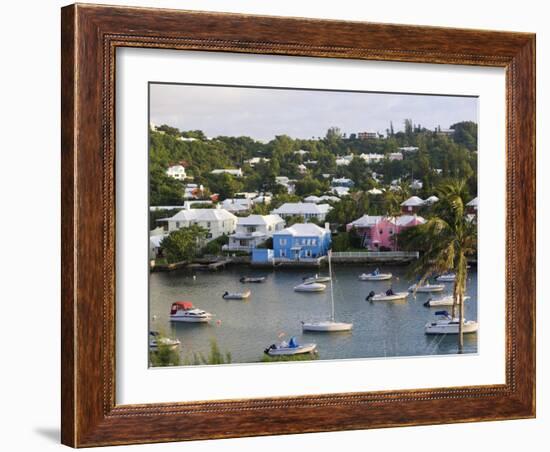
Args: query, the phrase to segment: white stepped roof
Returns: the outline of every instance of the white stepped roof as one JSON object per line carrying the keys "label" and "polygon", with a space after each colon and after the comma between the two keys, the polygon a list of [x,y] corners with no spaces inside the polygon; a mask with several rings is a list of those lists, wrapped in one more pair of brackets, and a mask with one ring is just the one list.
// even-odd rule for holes
{"label": "white stepped roof", "polygon": [[417,196],[413,196],[401,203],[401,206],[422,206],[424,203],[424,201],[420,198]]}
{"label": "white stepped roof", "polygon": [[279,215],[272,214],[268,215],[251,215],[246,217],[242,217],[238,219],[238,226],[257,225],[267,225],[280,223],[284,221]]}
{"label": "white stepped roof", "polygon": [[291,226],[280,231],[274,233],[274,235],[281,235],[304,236],[321,236],[330,232],[312,223],[298,223]]}
{"label": "white stepped roof", "polygon": [[184,209],[179,212],[173,216],[169,218],[161,219],[167,221],[192,221],[190,220],[199,221],[219,221],[237,219],[237,217],[228,211],[224,209],[213,208],[215,209]]}
{"label": "white stepped roof", "polygon": [[301,202],[297,203],[286,203],[271,212],[274,214],[295,215],[312,214],[325,214],[329,211],[331,207],[327,204],[304,203]]}

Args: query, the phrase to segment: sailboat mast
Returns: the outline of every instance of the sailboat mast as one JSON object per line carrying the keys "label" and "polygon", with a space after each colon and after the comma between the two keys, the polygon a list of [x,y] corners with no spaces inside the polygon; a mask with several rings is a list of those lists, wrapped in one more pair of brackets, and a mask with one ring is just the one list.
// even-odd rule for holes
{"label": "sailboat mast", "polygon": [[334,304],[333,283],[333,279],[331,263],[331,255],[332,251],[330,250],[329,249],[328,253],[329,273],[330,281],[330,285],[331,305],[331,321],[334,322],[335,317]]}

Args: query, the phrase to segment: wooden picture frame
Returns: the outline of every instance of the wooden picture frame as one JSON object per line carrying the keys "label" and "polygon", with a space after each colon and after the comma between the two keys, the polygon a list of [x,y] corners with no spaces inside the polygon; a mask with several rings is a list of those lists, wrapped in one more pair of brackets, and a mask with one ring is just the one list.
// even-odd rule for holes
{"label": "wooden picture frame", "polygon": [[[189,440],[493,420],[535,417],[535,34],[413,26],[103,6],[77,4],[62,8],[62,425],[62,443],[75,447]],[[501,67],[506,69],[506,209],[506,383],[501,385],[354,393],[309,396],[120,406],[115,403],[115,106],[115,50],[119,47],[136,47],[374,60]]]}

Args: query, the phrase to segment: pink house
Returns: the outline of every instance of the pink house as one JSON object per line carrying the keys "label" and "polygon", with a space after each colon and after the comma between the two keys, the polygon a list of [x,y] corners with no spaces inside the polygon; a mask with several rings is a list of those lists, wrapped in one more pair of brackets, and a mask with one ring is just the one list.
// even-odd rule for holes
{"label": "pink house", "polygon": [[371,251],[386,250],[396,251],[400,249],[395,237],[398,233],[407,228],[422,224],[426,222],[425,218],[415,215],[402,215],[398,217],[376,216],[364,215],[364,216],[348,224],[346,228],[347,231],[355,230],[362,239],[362,246]]}

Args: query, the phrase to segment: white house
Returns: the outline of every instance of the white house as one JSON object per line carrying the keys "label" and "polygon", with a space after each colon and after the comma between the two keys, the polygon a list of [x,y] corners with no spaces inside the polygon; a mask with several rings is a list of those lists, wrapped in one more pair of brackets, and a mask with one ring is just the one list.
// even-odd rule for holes
{"label": "white house", "polygon": [[166,173],[168,176],[178,180],[183,180],[187,177],[185,167],[179,164],[168,167],[166,171]]}
{"label": "white house", "polygon": [[417,179],[416,179],[412,181],[410,185],[410,188],[414,190],[419,190],[423,188],[423,182]]}
{"label": "white house", "polygon": [[186,184],[184,188],[184,199],[197,199],[203,196],[204,188],[202,184],[200,185],[196,184],[192,183],[194,184]]}
{"label": "white house", "polygon": [[239,218],[237,223],[236,232],[229,236],[229,241],[228,245],[224,246],[224,249],[236,251],[250,251],[271,237],[274,233],[283,229],[285,224],[284,220],[278,215],[249,215],[251,216]]}
{"label": "white house", "polygon": [[403,152],[408,153],[416,152],[420,149],[418,147],[412,146],[405,146],[403,147],[399,147],[399,150]]}
{"label": "white house", "polygon": [[306,202],[301,202],[297,203],[286,203],[270,213],[279,215],[284,218],[295,216],[300,216],[306,221],[313,218],[320,222],[324,221],[328,212],[331,208],[331,206],[327,204],[318,204]]}
{"label": "white house", "polygon": [[417,213],[421,207],[425,204],[424,200],[423,200],[417,196],[413,196],[401,203],[401,209],[404,214],[411,213]]}
{"label": "white house", "polygon": [[276,176],[275,179],[276,183],[280,185],[284,186],[289,194],[293,194],[295,189],[295,186],[294,181],[285,176]]}
{"label": "white house", "polygon": [[331,192],[340,197],[349,195],[350,189],[349,187],[336,186],[331,188]]}
{"label": "white house", "polygon": [[237,177],[242,177],[243,175],[242,171],[239,167],[238,169],[215,169],[211,171],[211,174],[217,175],[222,174],[228,174]]}
{"label": "white house", "polygon": [[388,154],[388,159],[391,161],[397,160],[399,161],[403,160],[403,156],[402,152],[393,152]]}
{"label": "white house", "polygon": [[359,156],[361,158],[367,163],[379,162],[385,158],[384,154],[373,153],[369,154],[363,153]]}
{"label": "white house", "polygon": [[253,203],[252,199],[248,198],[229,198],[221,201],[221,207],[226,210],[233,213],[241,212],[245,212],[249,210],[253,207]]}
{"label": "white house", "polygon": [[343,156],[342,157],[338,157],[335,162],[337,166],[346,166],[350,164],[354,157],[353,153],[349,155]]}
{"label": "white house", "polygon": [[293,152],[294,154],[299,155],[303,157],[305,155],[309,153],[310,152],[302,149],[300,149],[298,150]]}
{"label": "white house", "polygon": [[250,159],[244,161],[244,163],[249,165],[249,166],[253,167],[257,164],[264,162],[265,163],[270,161],[270,159],[269,158],[259,157],[254,157]]}
{"label": "white house", "polygon": [[187,142],[192,142],[197,141],[197,139],[192,137],[186,137],[180,136],[179,139],[180,141]]}
{"label": "white house", "polygon": [[299,164],[298,166],[298,170],[300,174],[305,174],[307,171],[307,167],[303,164]]}
{"label": "white house", "polygon": [[228,235],[233,233],[236,229],[237,222],[238,218],[228,211],[219,207],[210,209],[191,209],[189,205],[185,205],[187,207],[171,217],[158,220],[157,221],[165,224],[165,231],[169,233],[177,230],[195,225],[200,226],[208,230],[208,234],[207,239],[211,240],[225,234]]}

